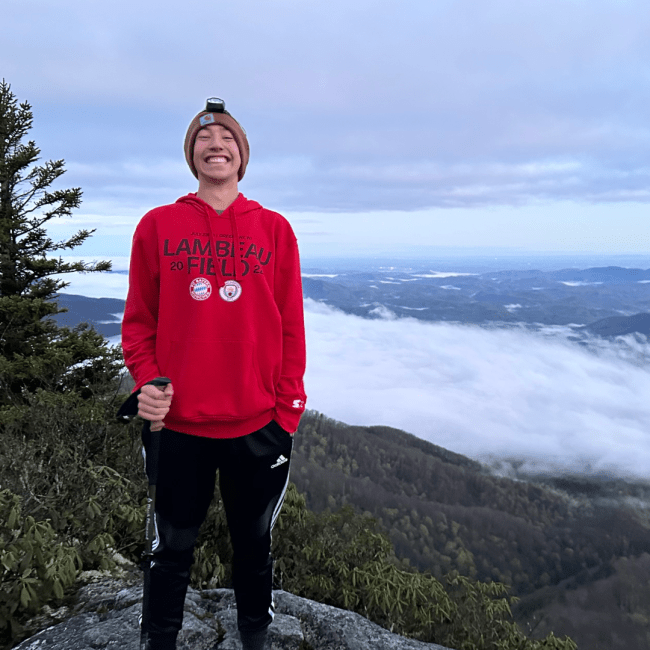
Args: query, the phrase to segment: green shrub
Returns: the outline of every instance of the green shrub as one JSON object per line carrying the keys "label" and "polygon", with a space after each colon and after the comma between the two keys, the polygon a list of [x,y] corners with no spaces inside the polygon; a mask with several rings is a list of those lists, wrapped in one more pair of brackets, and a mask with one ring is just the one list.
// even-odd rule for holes
{"label": "green shrub", "polygon": [[447,621],[439,624],[434,631],[435,641],[458,650],[549,650],[576,650],[576,644],[569,638],[560,639],[551,634],[541,640],[528,639],[513,622],[510,605],[516,600],[507,596],[508,588],[500,583],[482,583],[454,574],[446,577],[447,591],[454,605],[453,614]]}
{"label": "green shrub", "polygon": [[146,490],[140,455],[133,428],[112,422],[114,385],[112,394],[96,392],[91,398],[84,398],[76,392],[63,393],[38,390],[33,394],[23,394],[23,404],[0,409],[0,489],[4,489],[0,517],[2,536],[3,577],[0,616],[3,642],[16,641],[24,634],[23,625],[42,605],[56,602],[65,587],[71,585],[80,571],[91,569],[107,570],[114,566],[113,555],[118,551],[136,561],[142,548]]}
{"label": "green shrub", "polygon": [[232,560],[233,556],[223,503],[220,498],[219,487],[215,491],[215,497],[211,504],[198,537],[194,554],[194,561],[191,573],[191,585],[197,589],[216,588],[230,585],[232,578]]}
{"label": "green shrub", "polygon": [[139,446],[131,429],[111,421],[114,407],[103,398],[85,399],[76,393],[56,393],[39,390],[25,397],[26,404],[0,412],[3,435],[0,441],[0,473],[3,485],[22,497],[22,510],[39,520],[49,520],[56,533],[78,548],[85,568],[108,568],[105,548],[115,546],[115,550],[135,554],[142,545],[142,530],[145,512],[144,499],[146,489]]}
{"label": "green shrub", "polygon": [[77,550],[60,539],[48,521],[37,521],[31,516],[23,516],[19,497],[4,489],[0,494],[0,646],[7,648],[11,647],[12,642],[22,637],[25,633],[22,623],[27,617],[36,613],[43,604],[55,602],[63,598],[65,589],[72,585],[81,566],[81,559]]}

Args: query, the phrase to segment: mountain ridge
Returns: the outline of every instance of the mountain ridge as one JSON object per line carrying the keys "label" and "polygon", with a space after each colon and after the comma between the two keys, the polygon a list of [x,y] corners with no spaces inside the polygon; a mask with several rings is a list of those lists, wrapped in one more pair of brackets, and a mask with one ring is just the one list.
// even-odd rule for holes
{"label": "mountain ridge", "polygon": [[[593,650],[641,648],[634,639],[643,638],[643,616],[650,616],[650,609],[641,597],[645,592],[645,556],[650,557],[650,484],[581,477],[540,480],[509,479],[493,475],[489,468],[399,430],[383,427],[349,426],[309,410],[301,422],[292,459],[292,479],[315,512],[351,505],[359,512],[372,515],[387,534],[402,562],[440,577],[452,571],[483,581],[495,580],[510,585],[523,604],[515,612],[517,620],[527,632],[533,627],[540,633],[570,634],[579,645]],[[609,614],[606,626],[594,626],[592,612],[586,607],[580,611],[578,601],[570,627],[556,606],[572,590],[579,589],[596,610],[611,600],[598,595],[603,585],[612,583],[634,595],[636,618],[630,619],[630,611],[617,609]],[[592,638],[596,629],[605,641],[600,645],[581,645],[581,639]],[[626,570],[638,563],[639,572]]]}

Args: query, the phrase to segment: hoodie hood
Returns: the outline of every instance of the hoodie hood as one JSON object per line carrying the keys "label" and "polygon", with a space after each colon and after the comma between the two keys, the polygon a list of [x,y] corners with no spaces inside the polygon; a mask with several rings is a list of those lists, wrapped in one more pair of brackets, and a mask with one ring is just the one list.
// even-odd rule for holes
{"label": "hoodie hood", "polygon": [[258,202],[247,199],[242,193],[239,193],[236,199],[220,215],[207,203],[198,197],[196,193],[190,193],[177,199],[176,203],[181,203],[190,205],[200,211],[206,212],[206,208],[209,215],[211,211],[216,217],[228,218],[227,211],[233,210],[236,217],[257,210],[261,210],[262,206]]}

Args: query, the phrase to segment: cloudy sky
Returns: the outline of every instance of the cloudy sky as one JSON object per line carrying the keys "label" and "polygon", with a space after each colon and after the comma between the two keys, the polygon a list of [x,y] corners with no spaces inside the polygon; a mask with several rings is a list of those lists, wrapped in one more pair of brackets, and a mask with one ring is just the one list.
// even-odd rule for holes
{"label": "cloudy sky", "polygon": [[31,102],[35,116],[33,135],[46,158],[65,158],[68,171],[61,186],[82,186],[85,204],[70,223],[56,227],[62,235],[80,225],[98,228],[83,253],[126,256],[135,222],[147,210],[196,188],[183,159],[182,142],[188,123],[210,95],[220,96],[249,133],[252,157],[241,191],[284,214],[293,222],[305,257],[353,251],[356,255],[442,247],[484,247],[528,251],[649,253],[650,149],[650,13],[646,0],[351,0],[240,0],[236,2],[156,1],[90,3],[82,0],[3,0],[0,70],[19,99]]}

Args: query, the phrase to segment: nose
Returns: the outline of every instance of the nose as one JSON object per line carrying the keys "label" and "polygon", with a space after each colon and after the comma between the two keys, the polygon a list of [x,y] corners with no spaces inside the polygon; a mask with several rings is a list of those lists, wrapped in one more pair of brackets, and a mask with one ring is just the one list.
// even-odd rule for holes
{"label": "nose", "polygon": [[210,148],[214,148],[221,149],[225,147],[224,142],[220,135],[218,134],[214,134],[209,144]]}

